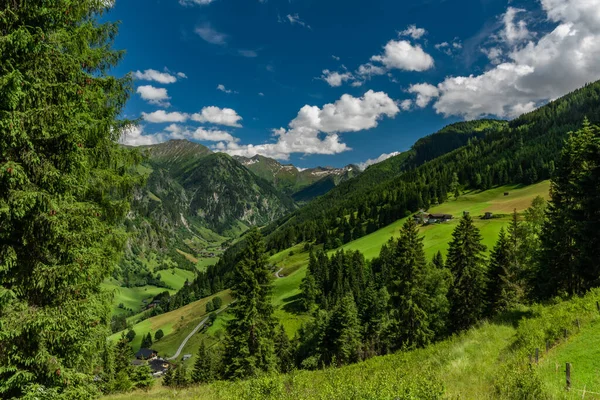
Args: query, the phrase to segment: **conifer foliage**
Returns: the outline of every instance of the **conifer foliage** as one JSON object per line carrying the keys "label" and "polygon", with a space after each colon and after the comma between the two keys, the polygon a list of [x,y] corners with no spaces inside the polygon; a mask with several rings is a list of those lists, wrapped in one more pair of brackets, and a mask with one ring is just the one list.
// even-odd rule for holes
{"label": "conifer foliage", "polygon": [[468,328],[482,317],[486,307],[486,268],[483,254],[486,248],[481,243],[482,238],[478,228],[474,224],[472,218],[467,213],[460,221],[453,233],[448,252],[447,266],[452,274],[452,284],[449,292],[450,312],[450,323],[452,331],[460,331]]}
{"label": "conifer foliage", "polygon": [[127,122],[117,120],[132,88],[130,76],[118,79],[107,74],[120,61],[122,53],[110,48],[118,29],[115,23],[98,23],[98,17],[109,6],[106,0],[12,0],[0,2],[0,198],[0,398],[20,397],[33,390],[38,394],[47,391],[55,396],[84,398],[97,390],[89,383],[95,368],[100,364],[109,321],[108,297],[99,287],[116,262],[125,238],[123,231],[116,227],[128,210],[128,198],[135,180],[127,167],[138,160],[136,154],[118,146],[119,137]]}
{"label": "conifer foliage", "polygon": [[273,309],[271,302],[271,288],[272,274],[268,267],[264,243],[260,232],[255,228],[248,233],[246,238],[247,246],[242,260],[236,265],[234,281],[232,292],[235,302],[231,307],[231,313],[234,318],[228,323],[224,357],[225,373],[226,378],[242,378],[256,375],[261,372],[271,371],[275,369],[276,363],[273,339],[275,335],[275,321],[272,315]]}

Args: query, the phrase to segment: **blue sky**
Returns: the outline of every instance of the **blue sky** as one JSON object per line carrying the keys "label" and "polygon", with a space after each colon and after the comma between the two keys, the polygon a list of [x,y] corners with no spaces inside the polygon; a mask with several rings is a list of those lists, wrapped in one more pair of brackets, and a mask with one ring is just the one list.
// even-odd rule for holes
{"label": "blue sky", "polygon": [[468,0],[118,0],[106,18],[123,22],[115,46],[128,52],[115,74],[135,73],[135,93],[126,108],[127,117],[142,117],[142,123],[124,137],[125,144],[155,144],[173,138],[187,138],[231,154],[250,156],[258,153],[303,167],[322,165],[340,166],[379,159],[406,150],[418,139],[452,122],[482,117],[513,118],[600,77],[600,0],[542,0],[538,1]]}

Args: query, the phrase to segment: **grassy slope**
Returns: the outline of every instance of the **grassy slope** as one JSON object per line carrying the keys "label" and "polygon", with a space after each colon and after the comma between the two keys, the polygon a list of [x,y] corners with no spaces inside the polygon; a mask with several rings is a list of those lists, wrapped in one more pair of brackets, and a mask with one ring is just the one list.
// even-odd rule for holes
{"label": "grassy slope", "polygon": [[[548,329],[545,324],[549,321],[560,319],[565,310],[573,309],[574,301],[543,308],[546,317],[533,313],[530,320],[507,322],[484,322],[461,335],[455,336],[427,348],[374,358],[361,363],[337,369],[328,369],[316,371],[300,371],[289,374],[235,382],[219,382],[209,385],[188,388],[184,390],[171,390],[159,386],[149,392],[111,396],[110,399],[226,399],[401,399],[405,395],[407,387],[413,390],[411,398],[425,398],[424,394],[433,397],[435,385],[426,386],[424,392],[418,393],[428,378],[443,384],[443,398],[454,399],[486,399],[497,398],[496,385],[516,356],[519,363],[526,364],[527,360],[516,343],[533,328],[532,335],[542,335]],[[574,331],[567,340],[560,340],[547,355],[542,355],[539,367],[533,367],[541,377],[543,390],[552,399],[582,399],[582,389],[596,393],[600,393],[599,367],[600,315],[595,309],[595,301],[599,298],[598,293],[577,301],[592,312],[584,317],[581,331]],[[564,361],[573,363],[573,390],[567,394],[564,389]],[[585,399],[598,398],[598,395],[587,393]],[[580,315],[581,309],[569,317]]]}
{"label": "grassy slope", "polygon": [[[162,329],[165,336],[159,341],[154,344],[153,348],[158,351],[161,356],[167,357],[173,355],[186,336],[207,316],[206,311],[206,304],[216,296],[220,296],[223,301],[223,306],[230,304],[231,298],[228,291],[224,291],[215,295],[189,304],[176,310],[147,319],[134,325],[132,329],[136,332],[136,336],[132,343],[132,346],[135,352],[140,348],[142,337],[151,332],[153,337],[157,329]],[[187,343],[183,353],[188,353],[195,354],[200,344],[200,340],[196,340],[196,335]],[[121,331],[110,336],[109,340],[115,341],[121,337]]]}

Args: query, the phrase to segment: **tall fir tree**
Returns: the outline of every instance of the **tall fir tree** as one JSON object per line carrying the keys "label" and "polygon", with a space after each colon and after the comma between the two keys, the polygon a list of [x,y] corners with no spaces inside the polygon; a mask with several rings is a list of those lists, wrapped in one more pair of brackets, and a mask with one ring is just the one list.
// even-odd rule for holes
{"label": "tall fir tree", "polygon": [[409,218],[400,230],[400,235],[393,247],[394,252],[390,269],[391,278],[388,287],[390,295],[391,317],[392,323],[390,331],[392,341],[391,345],[392,349],[417,347],[425,345],[432,339],[434,335],[429,326],[429,317],[426,311],[430,299],[426,289],[426,276],[428,268],[424,252],[423,239],[420,235],[414,219]]}
{"label": "tall fir tree", "polygon": [[276,366],[273,341],[275,334],[275,321],[273,317],[273,308],[271,304],[272,276],[267,264],[264,242],[260,233],[255,227],[247,235],[243,259],[236,265],[232,292],[235,302],[230,308],[233,319],[228,323],[225,344],[224,362],[225,368],[225,377],[230,378],[242,378],[256,375],[262,372],[273,371]]}
{"label": "tall fir tree", "polygon": [[198,351],[196,359],[194,364],[194,368],[192,372],[192,383],[205,384],[211,382],[214,378],[214,372],[212,358],[210,353],[208,352],[204,341],[202,341]]}
{"label": "tall fir tree", "polygon": [[117,33],[117,25],[99,20],[110,4],[103,0],[41,0],[35,2],[17,0],[1,2],[0,62],[0,397],[8,398],[24,396],[27,392],[48,388],[67,398],[76,390],[79,397],[96,395],[96,388],[86,383],[101,363],[101,351],[108,333],[110,296],[99,287],[117,262],[126,236],[118,226],[128,211],[128,200],[135,182],[128,167],[138,161],[137,155],[117,144],[127,122],[117,120],[131,92],[131,77],[116,78],[109,75],[110,69],[117,65],[124,53],[112,49],[112,43]]}
{"label": "tall fir tree", "polygon": [[285,373],[291,371],[294,365],[294,353],[292,345],[287,334],[282,324],[278,327],[275,338],[275,350],[277,358],[278,368],[280,372]]}
{"label": "tall fir tree", "polygon": [[536,285],[536,293],[539,298],[545,298],[557,295],[571,295],[581,293],[590,288],[600,284],[600,234],[597,227],[600,222],[599,198],[600,184],[599,172],[600,168],[600,128],[590,125],[586,118],[581,130],[570,133],[562,151],[555,175],[551,183],[551,200],[547,208],[547,218],[542,230],[542,248],[535,281]]}
{"label": "tall fir tree", "polygon": [[358,361],[360,359],[361,339],[361,328],[355,301],[351,295],[346,295],[340,301],[332,313],[325,334],[322,338],[321,348],[327,348],[322,361],[326,364],[334,363],[339,366]]}
{"label": "tall fir tree", "polygon": [[504,309],[503,293],[505,272],[509,269],[510,259],[510,254],[511,246],[508,238],[503,228],[500,231],[498,239],[491,253],[490,265],[488,269],[487,280],[487,288],[486,292],[487,300],[487,315],[492,316],[498,313]]}
{"label": "tall fir tree", "polygon": [[450,327],[452,331],[460,331],[468,328],[476,322],[483,316],[486,306],[486,274],[485,259],[483,254],[486,248],[481,243],[482,238],[478,228],[474,224],[470,215],[464,215],[452,235],[452,241],[450,242],[446,264],[452,274],[452,283],[449,293],[450,311],[449,315]]}

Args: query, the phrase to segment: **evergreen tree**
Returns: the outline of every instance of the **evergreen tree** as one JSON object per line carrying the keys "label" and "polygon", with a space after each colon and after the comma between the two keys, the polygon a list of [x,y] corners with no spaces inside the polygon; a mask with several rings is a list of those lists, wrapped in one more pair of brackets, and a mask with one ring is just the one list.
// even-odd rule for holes
{"label": "evergreen tree", "polygon": [[175,379],[175,367],[173,366],[169,366],[164,375],[162,383],[163,386],[170,387],[176,386]]}
{"label": "evergreen tree", "polygon": [[136,335],[136,332],[133,330],[131,329],[127,331],[126,337],[129,342],[132,342],[134,339]]}
{"label": "evergreen tree", "polygon": [[474,226],[472,218],[465,214],[453,232],[449,247],[446,265],[452,274],[452,283],[449,293],[450,310],[449,319],[452,331],[460,331],[468,328],[482,317],[486,307],[485,297],[486,287],[486,270],[484,256],[485,246],[481,244],[481,236],[479,230]]}
{"label": "evergreen tree", "polygon": [[445,268],[445,265],[443,257],[441,251],[438,251],[435,255],[433,259],[432,258],[432,263],[433,267],[437,269],[441,269]]}
{"label": "evergreen tree", "polygon": [[210,353],[208,352],[204,341],[202,341],[198,351],[196,359],[194,364],[194,368],[192,372],[192,382],[195,383],[203,384],[211,382],[214,378],[213,364]]}
{"label": "evergreen tree", "polygon": [[128,374],[131,367],[131,362],[134,358],[134,354],[130,344],[127,338],[123,334],[120,339],[117,343],[114,349],[115,354],[114,356],[115,372],[126,371]]}
{"label": "evergreen tree", "polygon": [[148,390],[154,383],[154,379],[152,375],[152,371],[148,365],[144,365],[133,368],[131,373],[130,378],[135,388]]}
{"label": "evergreen tree", "polygon": [[293,362],[294,354],[293,349],[287,334],[284,329],[283,325],[280,325],[275,337],[275,351],[277,356],[279,371],[283,373],[289,372],[293,367]]}
{"label": "evergreen tree", "polygon": [[142,340],[141,344],[141,348],[151,348],[153,343],[152,338],[152,336],[150,332],[148,332],[148,333]]}
{"label": "evergreen tree", "polygon": [[164,331],[163,333],[162,329],[158,329],[160,330],[157,330],[154,336],[154,340],[155,342],[158,341],[164,337]]}
{"label": "evergreen tree", "polygon": [[135,181],[127,168],[138,160],[132,151],[117,145],[126,122],[117,120],[131,91],[131,76],[120,79],[109,76],[109,72],[121,59],[122,53],[112,49],[112,42],[117,32],[117,24],[100,22],[99,17],[109,6],[104,0],[58,1],[3,1],[0,5],[2,28],[0,32],[0,176],[0,350],[0,397],[9,398],[24,396],[36,383],[67,397],[76,391],[80,397],[94,395],[96,389],[82,375],[93,376],[94,370],[102,364],[102,349],[108,332],[110,298],[99,286],[118,262],[126,236],[118,226],[128,211],[128,201]]}
{"label": "evergreen tree", "polygon": [[246,245],[242,259],[236,266],[232,294],[236,301],[231,307],[232,320],[228,323],[225,344],[225,352],[224,356],[225,374],[226,378],[241,378],[255,375],[262,371],[271,371],[275,369],[276,362],[274,354],[273,339],[275,335],[275,323],[272,315],[273,309],[271,302],[271,273],[267,265],[267,258],[262,237],[256,228],[247,234]]}
{"label": "evergreen tree", "polygon": [[187,375],[187,370],[185,366],[185,364],[180,364],[175,370],[174,376],[173,379],[173,386],[180,388],[186,387],[189,383]]}
{"label": "evergreen tree", "polygon": [[388,287],[390,294],[391,317],[392,321],[390,332],[392,342],[390,346],[394,349],[405,347],[416,347],[425,345],[431,340],[434,334],[429,327],[429,319],[425,310],[430,300],[425,287],[425,278],[427,271],[427,264],[425,258],[423,243],[423,238],[419,236],[418,228],[413,218],[409,218],[400,230],[400,235],[393,248],[394,254],[390,273],[391,277]]}
{"label": "evergreen tree", "polygon": [[510,267],[510,256],[511,246],[503,228],[502,228],[495,246],[492,251],[491,256],[490,265],[488,269],[487,288],[487,296],[488,308],[487,315],[494,315],[505,309],[506,302],[504,298],[505,289],[506,273]]}
{"label": "evergreen tree", "polygon": [[358,361],[360,357],[361,339],[361,331],[360,322],[355,302],[351,295],[346,295],[340,302],[333,312],[328,324],[326,334],[322,339],[321,348],[327,348],[328,351],[324,354],[324,363],[329,364],[335,361],[338,366],[347,364]]}
{"label": "evergreen tree", "polygon": [[547,218],[542,231],[542,251],[536,279],[536,293],[538,297],[546,298],[551,296],[564,294],[571,295],[581,293],[590,288],[600,284],[600,234],[597,228],[600,222],[598,197],[600,197],[598,171],[600,167],[600,128],[591,126],[586,119],[582,129],[570,134],[564,146],[556,172],[551,184],[551,200],[547,210]]}
{"label": "evergreen tree", "polygon": [[314,278],[310,271],[308,271],[305,277],[302,281],[300,288],[302,292],[302,305],[305,311],[309,311],[313,308],[316,302],[319,292]]}

